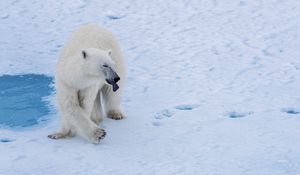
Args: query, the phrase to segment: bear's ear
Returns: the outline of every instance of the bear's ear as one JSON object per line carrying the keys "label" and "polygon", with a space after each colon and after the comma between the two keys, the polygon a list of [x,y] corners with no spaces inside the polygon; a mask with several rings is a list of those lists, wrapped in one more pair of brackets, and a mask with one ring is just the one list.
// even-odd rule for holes
{"label": "bear's ear", "polygon": [[85,60],[87,58],[87,54],[85,50],[82,50],[82,55]]}
{"label": "bear's ear", "polygon": [[112,52],[112,50],[110,49],[108,50],[107,51],[109,56],[111,56]]}

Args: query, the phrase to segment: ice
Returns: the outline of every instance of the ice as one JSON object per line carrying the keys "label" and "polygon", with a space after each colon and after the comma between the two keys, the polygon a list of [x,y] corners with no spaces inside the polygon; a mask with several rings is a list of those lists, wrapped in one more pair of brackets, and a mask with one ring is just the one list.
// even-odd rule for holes
{"label": "ice", "polygon": [[[180,174],[185,175],[195,174],[214,175],[300,175],[300,143],[299,139],[300,127],[300,90],[300,36],[299,32],[300,10],[300,0],[250,0],[197,0],[179,1],[117,0],[113,1],[79,0],[70,1],[4,0],[0,2],[0,81],[0,87],[4,87],[7,83],[11,83],[19,92],[12,91],[9,95],[0,95],[0,109],[8,105],[14,105],[21,97],[20,105],[33,105],[25,110],[31,114],[27,116],[13,108],[8,111],[25,119],[19,120],[3,117],[4,112],[0,111],[0,121],[8,123],[0,129],[0,174],[7,175],[32,174],[57,174],[61,175],[78,174],[133,175],[137,174],[150,175]],[[46,137],[60,128],[60,115],[55,104],[55,94],[50,87],[53,75],[60,51],[71,32],[80,26],[91,22],[97,23],[112,31],[118,40],[127,66],[128,77],[124,94],[123,107],[127,119],[115,121],[105,117],[100,126],[107,131],[107,136],[97,145],[93,145],[78,137],[59,140],[51,140]],[[26,90],[25,81],[28,74],[41,75]],[[8,126],[13,124],[29,126],[17,131]],[[6,74],[11,76],[9,80],[1,81]],[[48,122],[40,122],[45,114]],[[17,78],[23,74],[25,78]],[[27,123],[27,119],[34,121]]]}

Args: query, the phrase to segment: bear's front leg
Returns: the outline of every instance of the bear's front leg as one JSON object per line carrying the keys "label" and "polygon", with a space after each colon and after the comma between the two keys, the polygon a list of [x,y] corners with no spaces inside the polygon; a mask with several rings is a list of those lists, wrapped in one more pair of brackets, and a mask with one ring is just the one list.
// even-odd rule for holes
{"label": "bear's front leg", "polygon": [[96,99],[95,99],[91,115],[91,118],[94,123],[98,125],[102,120],[102,110],[101,103],[100,92],[98,92],[96,96]]}
{"label": "bear's front leg", "polygon": [[73,126],[74,126],[75,130],[76,133],[90,142],[96,144],[100,142],[100,140],[104,138],[106,134],[105,130],[97,127],[97,126],[90,118],[90,114],[86,113],[79,105],[74,104],[70,104],[68,108],[70,109],[68,119],[69,117],[71,121]]}
{"label": "bear's front leg", "polygon": [[[96,92],[97,87],[92,88],[81,91],[77,91],[68,89],[62,87],[57,91],[57,95],[60,106],[61,112],[65,121],[66,121],[71,125],[72,131],[92,143],[99,143],[101,139],[105,138],[106,132],[102,129],[97,127],[97,126],[91,119],[91,113],[94,101],[95,100],[97,91]],[[80,98],[79,95],[83,95]]]}
{"label": "bear's front leg", "polygon": [[106,110],[107,117],[116,120],[120,120],[125,118],[125,115],[122,113],[121,108],[121,100],[123,88],[122,82],[120,82],[120,89],[115,92],[112,91],[112,88],[107,85],[106,85],[102,88],[102,92],[104,99],[105,112]]}

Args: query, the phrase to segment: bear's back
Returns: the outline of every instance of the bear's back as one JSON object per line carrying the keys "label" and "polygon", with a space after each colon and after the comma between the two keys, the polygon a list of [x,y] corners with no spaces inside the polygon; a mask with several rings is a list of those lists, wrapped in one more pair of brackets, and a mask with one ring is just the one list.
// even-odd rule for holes
{"label": "bear's back", "polygon": [[120,50],[117,43],[116,39],[114,37],[111,32],[110,32],[104,28],[96,24],[90,24],[83,26],[78,29],[75,31],[73,33],[67,42],[61,53],[60,58],[62,59],[77,54],[83,50],[87,48],[96,48],[106,50],[111,49],[113,53],[118,54],[119,54]]}

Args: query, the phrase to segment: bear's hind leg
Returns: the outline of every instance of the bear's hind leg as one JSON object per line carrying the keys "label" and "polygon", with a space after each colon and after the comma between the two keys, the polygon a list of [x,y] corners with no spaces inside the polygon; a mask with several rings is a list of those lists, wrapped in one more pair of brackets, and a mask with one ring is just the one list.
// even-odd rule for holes
{"label": "bear's hind leg", "polygon": [[62,126],[59,132],[52,134],[48,135],[48,138],[55,139],[60,139],[68,137],[74,136],[74,134],[71,130],[71,127],[69,123],[68,125],[68,123],[64,117],[66,116],[64,115],[62,115]]}
{"label": "bear's hind leg", "polygon": [[48,138],[53,139],[57,139],[66,138],[69,134],[68,133],[59,132],[52,134],[48,135]]}

